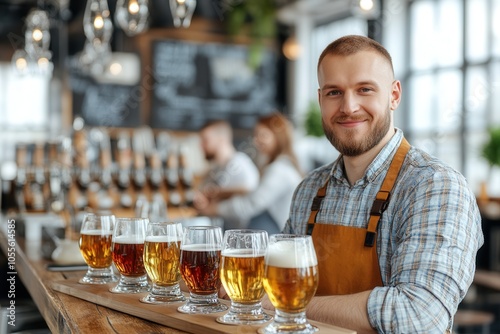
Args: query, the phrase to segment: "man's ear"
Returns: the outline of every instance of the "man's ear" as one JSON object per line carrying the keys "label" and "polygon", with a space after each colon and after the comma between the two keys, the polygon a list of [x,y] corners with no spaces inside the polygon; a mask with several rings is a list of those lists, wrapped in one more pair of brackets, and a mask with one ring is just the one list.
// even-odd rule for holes
{"label": "man's ear", "polygon": [[399,105],[401,100],[402,92],[401,84],[399,80],[395,80],[392,84],[390,107],[391,110],[396,110]]}

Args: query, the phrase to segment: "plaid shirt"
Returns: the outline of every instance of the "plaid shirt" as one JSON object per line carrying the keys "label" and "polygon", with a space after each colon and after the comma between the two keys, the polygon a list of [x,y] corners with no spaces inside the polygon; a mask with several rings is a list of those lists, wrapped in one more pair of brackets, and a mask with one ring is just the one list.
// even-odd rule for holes
{"label": "plaid shirt", "polygon": [[[452,318],[473,280],[476,253],[483,242],[480,215],[475,198],[462,175],[435,158],[412,146],[407,155],[391,195],[390,203],[381,218],[378,229],[377,250],[384,287],[377,287],[371,292],[367,307],[370,323],[379,333],[442,333],[452,326]],[[402,131],[396,128],[396,133],[367,168],[364,177],[351,186],[345,177],[342,156],[332,163],[312,171],[296,189],[291,207],[290,216],[283,233],[305,234],[312,201],[318,189],[330,178],[327,193],[316,219],[317,223],[338,224],[366,228],[370,209],[394,155],[403,137]]]}

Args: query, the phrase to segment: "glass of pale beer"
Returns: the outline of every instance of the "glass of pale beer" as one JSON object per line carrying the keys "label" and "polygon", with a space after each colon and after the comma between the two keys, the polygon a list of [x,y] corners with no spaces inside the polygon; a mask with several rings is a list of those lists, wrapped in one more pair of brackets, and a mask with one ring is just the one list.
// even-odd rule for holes
{"label": "glass of pale beer", "polygon": [[181,278],[179,269],[180,259],[180,247],[183,231],[181,222],[150,222],[147,227],[143,258],[146,271],[152,283],[152,288],[150,293],[146,296],[140,299],[144,303],[158,304],[185,301],[185,298],[180,289],[179,282]]}
{"label": "glass of pale beer", "polygon": [[267,232],[263,230],[241,229],[225,230],[222,248],[222,256],[220,276],[224,289],[231,300],[230,310],[225,314],[215,320],[221,323],[237,325],[242,324],[250,325],[264,323],[273,318],[264,312],[261,305],[261,300],[265,293],[263,285],[263,279],[265,267],[264,257],[268,242],[268,236]]}
{"label": "glass of pale beer", "polygon": [[138,293],[150,291],[150,287],[148,282],[147,275],[143,260],[144,245],[147,226],[149,222],[147,218],[117,218],[112,240],[113,248],[112,258],[114,263],[120,274],[120,278],[118,284],[109,290],[114,293]]}
{"label": "glass of pale beer", "polygon": [[265,259],[264,287],[272,304],[275,308],[274,320],[259,332],[264,333],[296,333],[305,334],[317,332],[317,327],[311,325],[306,318],[306,307],[314,295],[318,285],[318,263],[311,236],[305,235],[275,234],[270,237]]}
{"label": "glass of pale beer", "polygon": [[80,251],[88,267],[86,274],[79,281],[79,283],[86,284],[106,284],[111,282],[115,282],[119,279],[114,273],[112,266],[112,236],[115,223],[115,215],[99,215],[90,213],[85,215],[81,226],[79,244]]}
{"label": "glass of pale beer", "polygon": [[221,286],[220,275],[221,250],[222,240],[222,232],[221,227],[215,226],[191,226],[185,228],[181,243],[180,268],[181,275],[189,291],[190,295],[188,301],[182,306],[178,308],[178,311],[184,313],[213,313],[225,311],[229,308],[218,300],[218,292]]}

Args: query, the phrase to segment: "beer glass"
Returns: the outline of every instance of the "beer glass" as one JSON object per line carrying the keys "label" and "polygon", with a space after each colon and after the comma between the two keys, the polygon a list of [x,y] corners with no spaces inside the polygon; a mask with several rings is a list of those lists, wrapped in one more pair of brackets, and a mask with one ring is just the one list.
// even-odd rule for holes
{"label": "beer glass", "polygon": [[314,295],[318,285],[318,267],[316,255],[311,236],[304,235],[276,234],[271,236],[265,257],[264,287],[272,304],[275,308],[274,320],[260,332],[265,333],[298,333],[303,334],[316,332],[318,329],[310,324],[306,318],[306,307]]}
{"label": "beer glass", "polygon": [[120,274],[120,278],[118,284],[109,290],[114,293],[135,293],[148,292],[150,288],[147,278],[147,274],[144,266],[143,259],[144,246],[146,229],[149,222],[147,218],[117,218],[112,240],[113,246],[113,253],[112,255],[113,261]]}
{"label": "beer glass", "polygon": [[186,300],[179,287],[180,275],[179,267],[180,255],[180,245],[183,231],[181,223],[175,222],[149,222],[147,229],[143,255],[145,268],[151,282],[153,283],[151,292],[146,296],[140,299],[142,302],[156,304],[177,302]]}
{"label": "beer glass", "polygon": [[217,226],[193,226],[185,228],[181,243],[180,268],[181,275],[190,293],[187,303],[177,309],[183,313],[212,313],[225,311],[229,308],[218,300],[218,291],[221,285],[219,270],[221,258],[222,230]]}
{"label": "beer glass", "polygon": [[104,284],[117,281],[118,277],[114,274],[112,266],[112,235],[115,223],[115,215],[98,215],[90,213],[85,215],[81,226],[79,244],[80,251],[88,267],[86,274],[79,281],[79,283],[86,284]]}
{"label": "beer glass", "polygon": [[264,295],[263,279],[265,266],[264,257],[268,242],[268,235],[266,231],[260,230],[242,229],[244,230],[225,230],[222,249],[221,272],[220,270],[221,280],[227,294],[231,300],[231,305],[229,311],[224,315],[216,319],[219,323],[239,325],[240,324],[259,324],[269,321],[272,317],[264,312],[261,305],[261,300]]}

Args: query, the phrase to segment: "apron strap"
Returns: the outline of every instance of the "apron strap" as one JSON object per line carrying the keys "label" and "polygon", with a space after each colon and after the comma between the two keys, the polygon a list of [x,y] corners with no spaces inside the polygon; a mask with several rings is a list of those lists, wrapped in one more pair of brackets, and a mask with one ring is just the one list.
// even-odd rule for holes
{"label": "apron strap", "polygon": [[377,194],[370,211],[370,216],[365,239],[365,247],[373,247],[375,240],[377,227],[383,212],[387,209],[389,202],[391,193],[406,155],[410,148],[410,145],[404,137],[393,159],[380,189]]}
{"label": "apron strap", "polygon": [[[373,247],[375,240],[377,227],[382,214],[386,209],[388,205],[390,197],[390,193],[394,185],[406,155],[410,148],[410,145],[404,137],[392,161],[382,185],[378,193],[370,211],[370,216],[365,239],[365,246],[369,247]],[[307,235],[312,235],[313,230],[317,215],[320,209],[323,200],[326,194],[329,178],[328,178],[324,185],[318,190],[317,194],[313,199],[311,210],[307,225]]]}
{"label": "apron strap", "polygon": [[327,180],[323,186],[318,190],[317,194],[313,199],[313,201],[311,207],[311,212],[308,221],[307,228],[307,232],[306,230],[307,235],[312,235],[313,230],[315,222],[316,222],[316,217],[320,209],[321,205],[322,202],[326,194],[327,187],[329,178]]}

